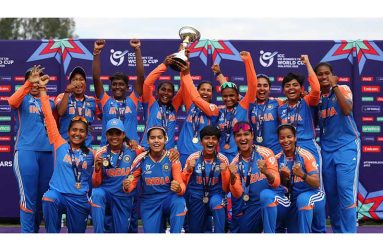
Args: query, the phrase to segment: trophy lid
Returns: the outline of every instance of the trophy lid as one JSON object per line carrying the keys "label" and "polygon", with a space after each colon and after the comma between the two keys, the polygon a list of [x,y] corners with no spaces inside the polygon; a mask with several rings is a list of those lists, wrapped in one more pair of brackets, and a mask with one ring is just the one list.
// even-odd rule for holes
{"label": "trophy lid", "polygon": [[183,26],[179,31],[179,35],[182,40],[185,40],[186,37],[189,37],[190,42],[193,42],[200,39],[200,32],[196,29],[190,26]]}

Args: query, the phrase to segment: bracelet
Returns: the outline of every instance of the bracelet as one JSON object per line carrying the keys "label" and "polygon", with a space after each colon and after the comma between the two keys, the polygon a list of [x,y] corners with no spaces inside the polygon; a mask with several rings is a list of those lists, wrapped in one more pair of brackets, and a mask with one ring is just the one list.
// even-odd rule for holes
{"label": "bracelet", "polygon": [[336,85],[331,88],[333,89],[338,87],[340,86]]}
{"label": "bracelet", "polygon": [[222,74],[220,70],[219,72],[215,73],[216,78],[217,77],[221,74]]}
{"label": "bracelet", "polygon": [[305,172],[302,178],[305,182],[305,179],[306,181],[307,175]]}

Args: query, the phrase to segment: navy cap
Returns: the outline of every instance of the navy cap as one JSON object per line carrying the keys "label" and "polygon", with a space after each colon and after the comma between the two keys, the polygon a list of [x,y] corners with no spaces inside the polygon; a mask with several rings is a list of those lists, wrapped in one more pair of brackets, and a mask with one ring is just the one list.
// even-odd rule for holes
{"label": "navy cap", "polygon": [[76,66],[72,71],[69,76],[69,81],[73,78],[75,74],[79,74],[82,75],[85,80],[86,80],[86,74],[83,68],[79,66]]}

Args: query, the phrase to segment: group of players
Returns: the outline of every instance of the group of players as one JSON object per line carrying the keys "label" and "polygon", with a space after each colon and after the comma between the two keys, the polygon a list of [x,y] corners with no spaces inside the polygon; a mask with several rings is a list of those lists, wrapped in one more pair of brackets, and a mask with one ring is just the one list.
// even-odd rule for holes
{"label": "group of players", "polygon": [[[164,233],[168,222],[172,233],[189,232],[273,233],[278,232],[301,233],[324,233],[326,229],[326,200],[333,232],[356,233],[356,197],[360,151],[359,135],[352,113],[352,94],[348,86],[338,84],[331,65],[322,61],[313,69],[307,55],[302,55],[301,60],[307,67],[310,92],[303,91],[304,77],[293,73],[286,74],[282,82],[282,88],[286,96],[286,100],[270,97],[270,79],[265,75],[257,75],[249,52],[240,52],[245,67],[248,88],[245,97],[240,97],[237,84],[227,81],[218,65],[213,65],[212,69],[219,84],[224,105],[220,107],[212,103],[213,84],[203,80],[196,88],[191,77],[189,63],[183,64],[169,56],[145,78],[141,53],[141,41],[134,39],[129,42],[135,52],[137,79],[128,97],[128,77],[119,71],[110,77],[111,97],[106,93],[100,78],[101,72],[100,54],[105,46],[105,40],[95,40],[92,67],[96,98],[86,95],[86,73],[81,67],[75,67],[69,77],[69,83],[64,92],[51,101],[45,90],[50,77],[44,74],[42,66],[35,66],[26,72],[24,85],[10,97],[9,104],[17,113],[18,132],[15,146],[14,171],[19,184],[21,232],[38,232],[40,222],[43,216],[47,232],[60,232],[62,214],[66,214],[68,232],[85,233],[89,213],[96,233],[101,233],[106,231],[120,233],[137,232],[137,219],[140,214],[145,233]],[[171,64],[181,68],[179,89],[176,94],[173,83],[166,81],[154,85]],[[96,153],[89,148],[92,140],[91,125],[96,118],[102,118],[102,132],[101,147]],[[186,108],[187,115],[176,142],[175,135],[177,111],[183,104]],[[145,131],[141,141],[137,133],[137,113],[141,103],[144,109]],[[320,148],[316,142],[315,126],[320,128]]]}

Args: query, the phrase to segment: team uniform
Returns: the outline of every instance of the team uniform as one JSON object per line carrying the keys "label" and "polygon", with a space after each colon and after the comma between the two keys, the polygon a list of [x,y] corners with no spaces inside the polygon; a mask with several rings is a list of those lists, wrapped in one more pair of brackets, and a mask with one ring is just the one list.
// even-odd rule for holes
{"label": "team uniform", "polygon": [[53,142],[54,150],[54,171],[51,179],[49,183],[49,188],[43,196],[43,211],[46,229],[50,233],[56,233],[60,232],[61,217],[64,212],[67,216],[67,220],[68,232],[73,233],[84,233],[87,225],[87,219],[90,209],[87,195],[90,189],[90,185],[93,168],[94,156],[91,150],[86,155],[81,149],[73,150],[70,145],[59,133],[56,123],[50,110],[47,95],[41,96],[42,104],[42,108],[45,118],[49,140]]}
{"label": "team uniform", "polygon": [[[81,100],[76,99],[74,95],[70,94],[67,107],[65,113],[60,117],[59,122],[59,131],[61,135],[65,140],[69,140],[68,133],[68,129],[71,119],[76,116],[81,116],[85,117],[89,124],[90,127],[96,117],[99,116],[100,112],[97,105],[95,98],[91,96],[84,95],[84,98]],[[55,102],[55,107],[59,106],[63,98],[64,94],[63,92],[56,97]],[[93,137],[90,130],[88,136],[86,140],[86,146],[90,148]]]}
{"label": "team uniform", "polygon": [[[163,228],[163,221],[166,216],[170,218],[170,233],[180,233],[183,225],[185,215],[187,211],[185,201],[182,196],[185,191],[185,186],[182,180],[181,173],[181,165],[179,161],[171,162],[167,151],[159,161],[154,161],[150,156],[148,152],[143,152],[135,159],[130,171],[133,172],[134,179],[131,184],[127,192],[131,192],[136,186],[140,178],[141,185],[140,194],[140,210],[144,233],[160,233]],[[178,194],[170,190],[170,184],[173,179],[179,182],[181,190]]]}
{"label": "team uniform", "polygon": [[[291,173],[290,183],[287,188],[289,190],[291,203],[290,210],[285,220],[288,232],[293,233],[325,232],[325,226],[326,222],[325,217],[325,195],[323,191],[312,187],[301,178],[294,175],[293,174],[292,168],[295,163],[299,163],[302,169],[308,176],[316,174],[319,176],[319,171],[318,166],[314,157],[309,151],[301,147],[297,147],[293,158],[286,157],[282,152],[276,155],[276,159],[278,160],[278,166],[279,170],[283,166],[287,167]],[[318,219],[324,219],[320,222],[318,222],[314,226],[314,216]]]}
{"label": "team uniform", "polygon": [[[253,145],[252,156],[247,160],[243,159],[239,153],[231,163],[237,166],[237,171],[235,183],[230,185],[230,189],[232,193],[232,208],[233,218],[239,225],[232,229],[232,232],[250,233],[275,232],[277,217],[280,217],[280,212],[285,211],[289,206],[289,200],[284,194],[284,190],[280,188],[280,179],[277,167],[277,163],[273,153],[270,149],[261,146]],[[272,184],[269,183],[265,175],[259,171],[257,161],[265,159],[267,168],[273,173],[275,178]]]}
{"label": "team uniform", "polygon": [[210,213],[213,217],[214,227],[214,233],[225,233],[225,206],[224,199],[225,195],[229,190],[229,181],[230,173],[228,169],[224,171],[220,171],[220,167],[221,163],[228,165],[228,160],[223,154],[219,153],[215,157],[214,159],[205,159],[201,151],[189,155],[191,156],[187,159],[186,168],[194,159],[195,163],[195,167],[190,170],[184,169],[182,176],[183,180],[188,187],[189,198],[188,199],[188,219],[189,231],[192,233],[201,233],[204,231],[205,223]]}
{"label": "team uniform", "polygon": [[236,106],[231,109],[225,108],[220,109],[218,117],[218,126],[220,130],[221,134],[220,141],[220,152],[226,156],[230,163],[237,154],[237,146],[235,142],[233,133],[232,129],[237,122],[242,121],[248,121],[248,112],[249,104],[254,102],[256,94],[257,82],[256,74],[251,56],[247,57],[241,57],[245,64],[248,87],[247,92],[243,99],[238,102]]}
{"label": "team uniform", "polygon": [[313,75],[309,75],[308,79],[311,87],[310,93],[300,100],[297,104],[292,107],[287,102],[278,107],[278,116],[281,124],[289,124],[293,125],[296,129],[297,139],[297,145],[309,151],[313,154],[318,164],[320,170],[322,161],[321,162],[320,150],[319,146],[315,143],[315,130],[313,120],[312,112],[319,102],[320,96],[320,86],[317,78],[315,74]]}
{"label": "team uniform", "polygon": [[[52,175],[53,169],[53,147],[47,138],[41,106],[41,102],[40,98],[36,98],[29,94],[33,84],[27,80],[24,85],[11,96],[8,101],[12,109],[17,112],[16,123],[18,128],[16,138],[14,160],[13,169],[18,182],[20,201],[20,214],[21,232],[33,233],[39,231],[39,225],[42,218],[41,199],[43,194],[48,188],[49,181]],[[49,101],[49,109],[53,109],[54,105],[52,101]]]}
{"label": "team uniform", "polygon": [[180,161],[183,167],[185,166],[186,160],[191,154],[202,150],[202,146],[200,143],[199,136],[200,132],[205,126],[210,125],[215,125],[219,111],[219,108],[214,104],[209,103],[202,98],[195,87],[190,74],[186,75],[181,74],[181,80],[183,100],[185,105],[187,117],[183,124],[178,140],[177,144],[177,148],[180,153]]}
{"label": "team uniform", "polygon": [[[319,107],[319,121],[321,134],[320,141],[322,150],[323,166],[323,179],[325,191],[326,191],[332,228],[334,232],[341,232],[356,233],[356,214],[357,192],[360,155],[360,141],[359,134],[352,113],[347,116],[343,115],[335,94],[332,89],[328,95],[322,95]],[[346,98],[348,102],[352,103],[352,94],[350,88],[345,85],[340,85],[338,88]]]}
{"label": "team uniform", "polygon": [[102,133],[101,146],[107,145],[105,128],[108,121],[114,118],[117,118],[123,121],[125,130],[124,129],[125,134],[128,138],[139,142],[139,139],[137,131],[137,119],[140,97],[134,89],[133,89],[132,93],[122,101],[118,101],[111,97],[105,92],[101,95],[100,99],[102,110]]}
{"label": "team uniform", "polygon": [[93,224],[95,233],[104,233],[104,229],[105,211],[106,207],[110,207],[113,222],[112,227],[112,232],[119,233],[128,233],[131,219],[131,213],[133,209],[134,200],[136,196],[136,189],[127,195],[123,190],[121,185],[129,172],[132,164],[137,155],[143,151],[143,149],[139,148],[135,151],[130,149],[125,143],[119,152],[113,152],[108,145],[101,148],[97,151],[95,159],[102,155],[104,164],[101,170],[95,171],[93,172],[92,181],[93,186],[92,193],[90,200]]}
{"label": "team uniform", "polygon": [[277,98],[269,97],[267,100],[261,103],[255,102],[250,104],[249,111],[249,121],[252,126],[254,134],[254,144],[260,145],[271,149],[274,153],[278,153],[282,150],[278,140],[277,129],[279,125],[278,114],[278,107],[283,104],[283,101]]}

